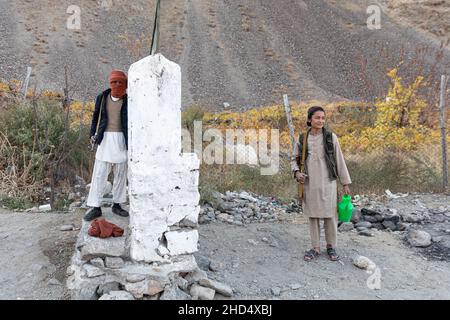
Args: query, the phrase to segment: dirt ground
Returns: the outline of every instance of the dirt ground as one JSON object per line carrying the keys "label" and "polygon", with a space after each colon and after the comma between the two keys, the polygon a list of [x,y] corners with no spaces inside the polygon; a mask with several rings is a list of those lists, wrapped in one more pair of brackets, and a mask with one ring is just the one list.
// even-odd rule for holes
{"label": "dirt ground", "polygon": [[[239,226],[216,222],[199,226],[199,251],[195,255],[200,267],[209,266],[208,277],[226,283],[234,289],[234,299],[450,299],[450,262],[428,259],[423,251],[407,247],[400,233],[379,231],[372,237],[359,236],[354,232],[338,233],[340,262],[330,262],[323,253],[317,260],[308,263],[303,260],[303,252],[310,246],[308,226],[303,215],[287,213],[280,222],[251,224]],[[0,299],[68,299],[69,295],[65,288],[65,272],[73,252],[78,231],[59,231],[61,225],[70,224],[80,227],[83,213],[82,209],[72,213],[23,213],[11,212],[1,209],[0,214],[0,257]],[[352,265],[352,257],[356,254],[366,256],[377,265],[379,273],[372,275]],[[373,289],[374,277],[379,275],[380,289]]]}

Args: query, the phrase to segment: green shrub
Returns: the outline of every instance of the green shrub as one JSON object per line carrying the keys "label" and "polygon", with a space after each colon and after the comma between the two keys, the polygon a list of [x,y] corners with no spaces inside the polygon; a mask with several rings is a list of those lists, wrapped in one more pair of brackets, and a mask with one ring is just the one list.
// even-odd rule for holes
{"label": "green shrub", "polygon": [[[71,176],[73,171],[88,167],[90,155],[87,144],[89,128],[77,126],[70,127],[70,115],[61,106],[59,101],[42,98],[32,103],[13,105],[6,109],[0,116],[0,174],[5,175],[9,174],[8,179],[15,180],[10,187],[15,190],[0,190],[4,194],[23,197],[28,199],[38,200],[44,196],[42,188],[31,188],[35,184],[48,184],[52,178],[57,181]],[[1,168],[14,168],[14,174],[12,175]],[[8,184],[1,184],[2,189],[9,188]]]}

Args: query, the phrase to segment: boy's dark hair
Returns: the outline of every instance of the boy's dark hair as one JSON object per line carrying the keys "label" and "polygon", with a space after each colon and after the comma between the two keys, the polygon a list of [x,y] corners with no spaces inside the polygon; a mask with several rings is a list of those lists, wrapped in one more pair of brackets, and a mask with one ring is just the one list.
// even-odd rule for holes
{"label": "boy's dark hair", "polygon": [[313,114],[319,111],[321,111],[325,113],[325,111],[322,107],[318,106],[313,106],[309,108],[307,112],[307,126],[310,127],[311,125],[311,121]]}

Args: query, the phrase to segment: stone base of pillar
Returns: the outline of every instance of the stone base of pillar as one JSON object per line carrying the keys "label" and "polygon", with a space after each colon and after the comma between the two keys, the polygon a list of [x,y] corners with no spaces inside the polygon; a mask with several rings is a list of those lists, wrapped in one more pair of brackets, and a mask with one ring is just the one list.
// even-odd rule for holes
{"label": "stone base of pillar", "polygon": [[89,236],[88,231],[90,223],[84,221],[75,247],[75,253],[72,258],[72,262],[67,271],[68,277],[67,286],[71,293],[71,298],[77,300],[131,300],[136,299],[167,300],[214,299],[216,292],[226,296],[232,296],[232,290],[227,286],[208,279],[206,273],[197,266],[194,256],[190,254],[165,257],[164,261],[148,263],[132,261],[129,254],[130,231],[128,226],[130,218],[124,218],[113,214],[110,208],[103,208],[103,218],[119,226],[125,230],[123,237],[101,239]]}

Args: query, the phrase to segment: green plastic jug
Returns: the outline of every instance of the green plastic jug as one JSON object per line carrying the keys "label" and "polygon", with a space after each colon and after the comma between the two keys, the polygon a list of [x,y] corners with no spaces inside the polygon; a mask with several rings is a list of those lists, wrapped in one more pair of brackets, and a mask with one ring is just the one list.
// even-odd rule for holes
{"label": "green plastic jug", "polygon": [[344,194],[341,201],[338,205],[338,213],[339,221],[345,222],[349,222],[351,220],[353,209],[353,205],[350,200],[351,200],[351,196]]}

